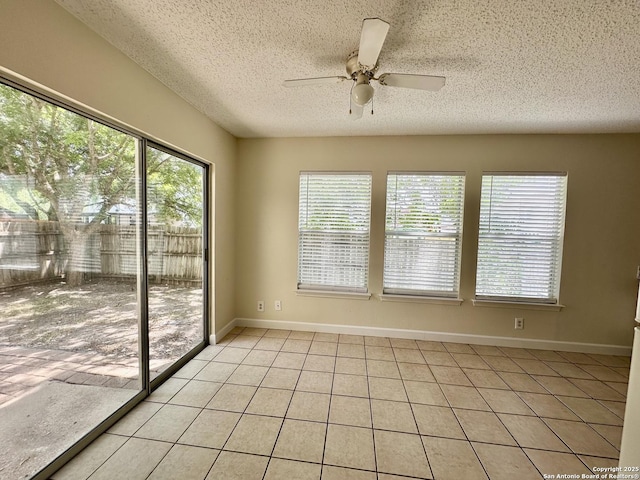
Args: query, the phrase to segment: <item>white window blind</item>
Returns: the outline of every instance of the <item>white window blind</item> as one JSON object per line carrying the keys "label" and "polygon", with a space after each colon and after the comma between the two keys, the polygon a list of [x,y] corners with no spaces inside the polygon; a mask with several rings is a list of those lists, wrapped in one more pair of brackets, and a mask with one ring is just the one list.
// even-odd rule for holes
{"label": "white window blind", "polygon": [[387,177],[387,193],[383,293],[457,297],[459,285],[465,175],[458,173],[398,173],[390,172]]}
{"label": "white window blind", "polygon": [[361,292],[367,292],[370,229],[371,175],[367,173],[350,173],[300,172],[299,207],[298,280],[298,289],[319,289]]}
{"label": "white window blind", "polygon": [[484,174],[482,184],[476,289],[476,298],[545,303],[558,303],[564,230],[567,180],[566,173],[545,173],[541,174]]}

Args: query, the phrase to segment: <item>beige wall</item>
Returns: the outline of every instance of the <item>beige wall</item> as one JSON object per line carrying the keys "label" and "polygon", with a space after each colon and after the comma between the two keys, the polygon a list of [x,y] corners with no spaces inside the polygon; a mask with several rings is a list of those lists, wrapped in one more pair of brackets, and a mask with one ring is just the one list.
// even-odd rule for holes
{"label": "beige wall", "polygon": [[[384,137],[272,139],[239,139],[237,246],[237,277],[236,316],[243,318],[340,324],[629,346],[631,342],[637,285],[635,273],[640,260],[640,135],[590,135]],[[561,312],[479,307],[473,305],[481,175],[483,171],[568,171],[567,215],[560,300],[566,307]],[[461,281],[461,296],[466,300],[461,306],[382,302],[377,297],[382,287],[382,275],[386,174],[388,170],[466,171],[466,196]],[[372,171],[373,175],[372,211],[369,290],[374,294],[370,301],[296,296],[298,176],[300,170]],[[517,332],[513,327],[515,317],[525,317],[525,329]],[[267,312],[257,313],[257,300],[266,300]],[[275,312],[272,302],[277,299],[283,301],[283,311]]]}
{"label": "beige wall", "polygon": [[212,201],[215,233],[215,330],[219,330],[234,318],[234,246],[235,214],[234,207],[236,139],[207,118],[51,0],[0,0],[0,66],[111,117],[153,137],[199,157],[215,166],[211,170],[215,180],[215,197]]}

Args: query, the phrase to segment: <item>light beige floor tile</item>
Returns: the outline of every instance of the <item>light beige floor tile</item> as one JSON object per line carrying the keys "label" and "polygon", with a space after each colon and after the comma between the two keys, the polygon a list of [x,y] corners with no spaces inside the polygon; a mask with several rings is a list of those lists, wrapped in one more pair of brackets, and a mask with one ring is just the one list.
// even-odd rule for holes
{"label": "light beige floor tile", "polygon": [[615,458],[619,455],[618,451],[589,426],[581,422],[574,422],[563,420],[549,419],[545,419],[545,423],[563,440],[565,444],[569,446],[574,453],[602,457]]}
{"label": "light beige floor tile", "polygon": [[625,411],[626,404],[623,402],[619,402],[603,400],[599,400],[599,403],[603,405],[613,413],[619,417],[624,419]]}
{"label": "light beige floor tile", "polygon": [[196,380],[209,381],[222,383],[226,381],[239,365],[227,363],[220,363],[216,361],[212,361],[197,374],[194,378]]}
{"label": "light beige floor tile", "polygon": [[554,377],[533,375],[532,377],[541,385],[553,395],[560,395],[576,397],[587,397],[589,396],[563,377]]}
{"label": "light beige floor tile", "polygon": [[237,337],[237,335],[231,334],[227,334],[219,341],[215,344],[218,346],[226,347],[233,339]]}
{"label": "light beige floor tile", "polygon": [[376,473],[367,471],[350,469],[325,465],[322,468],[322,473],[321,480],[377,480]]}
{"label": "light beige floor tile", "polygon": [[308,353],[311,354],[319,355],[336,356],[337,350],[337,343],[328,342],[322,341],[318,341],[314,340],[312,343]]}
{"label": "light beige floor tile", "polygon": [[331,395],[325,394],[295,391],[285,417],[295,419],[322,422],[327,422]]}
{"label": "light beige floor tile", "polygon": [[489,345],[480,345],[472,344],[470,346],[475,353],[482,356],[497,356],[505,358],[506,356],[498,347]]}
{"label": "light beige floor tile", "polygon": [[343,357],[336,357],[335,373],[358,375],[366,375],[366,364],[364,359],[360,359]]}
{"label": "light beige floor tile", "polygon": [[340,333],[338,342],[340,343],[344,343],[355,344],[364,345],[364,338],[365,337],[357,335],[341,334]]}
{"label": "light beige floor tile", "polygon": [[280,351],[286,340],[285,338],[264,337],[259,339],[259,340],[254,348],[257,350],[272,351]]}
{"label": "light beige floor tile", "polygon": [[192,380],[183,387],[177,394],[173,396],[169,403],[177,405],[180,405],[196,407],[204,407],[213,397],[222,385],[221,383]]}
{"label": "light beige floor tile", "polygon": [[198,354],[194,359],[201,360],[205,360],[209,361],[214,359],[216,355],[220,353],[225,347],[221,347],[216,345],[209,345]]}
{"label": "light beige floor tile", "polygon": [[451,354],[445,351],[428,351],[422,350],[422,353],[428,365],[451,366],[456,367],[458,366]]}
{"label": "light beige floor tile", "polygon": [[423,441],[434,478],[439,479],[472,479],[477,480],[488,479],[476,455],[468,441],[458,440],[436,437],[422,437]]}
{"label": "light beige floor tile", "polygon": [[576,421],[580,420],[576,415],[553,395],[545,394],[539,394],[524,392],[519,393],[519,395],[526,404],[540,417],[561,419]]}
{"label": "light beige floor tile", "polygon": [[156,402],[165,403],[169,401],[189,380],[186,379],[170,378],[166,380],[166,381],[150,394],[144,402]]}
{"label": "light beige floor tile", "polygon": [[423,478],[431,478],[431,472],[420,437],[421,436],[402,433],[375,430],[374,435],[376,451],[377,467],[379,472]]}
{"label": "light beige floor tile", "polygon": [[249,365],[270,367],[276,358],[277,352],[273,351],[263,350],[256,350],[254,349],[248,354],[242,362],[242,364]]}
{"label": "light beige floor tile", "polygon": [[191,379],[210,362],[206,360],[198,360],[194,359],[190,361],[177,372],[174,374],[172,378],[178,378]]}
{"label": "light beige floor tile", "polygon": [[287,411],[293,392],[292,390],[265,388],[260,387],[256,392],[253,398],[247,408],[246,413],[269,416],[284,417]]}
{"label": "light beige floor tile", "polygon": [[626,378],[608,367],[603,365],[580,365],[580,369],[581,368],[598,380],[603,381],[621,382],[625,382],[628,380]]}
{"label": "light beige floor tile", "polygon": [[371,418],[370,400],[366,398],[332,395],[329,416],[329,422],[331,423],[354,426],[365,427],[372,427]]}
{"label": "light beige floor tile", "polygon": [[605,425],[597,424],[588,424],[610,443],[618,450],[620,450],[621,446],[622,426]]}
{"label": "light beige floor tile", "polygon": [[398,369],[397,363],[395,361],[373,360],[366,359],[367,368],[367,372],[368,376],[373,377],[382,377],[400,379],[400,373]]}
{"label": "light beige floor tile", "polygon": [[388,337],[384,337],[366,336],[365,335],[364,340],[365,345],[371,346],[384,347],[391,347],[391,344]]}
{"label": "light beige floor tile", "polygon": [[543,362],[539,360],[523,359],[514,359],[514,362],[518,364],[526,373],[531,375],[535,374],[536,375],[557,376],[559,374],[549,367]]}
{"label": "light beige floor tile", "polygon": [[257,389],[256,387],[241,385],[224,384],[218,391],[206,406],[205,408],[238,412],[243,412],[246,408]]}
{"label": "light beige floor tile", "polygon": [[473,354],[474,352],[470,345],[466,344],[450,342],[442,342],[446,350],[450,353],[464,353]]}
{"label": "light beige floor tile", "polygon": [[369,377],[368,381],[369,385],[370,398],[375,399],[400,401],[404,403],[408,401],[402,380],[385,378]]}
{"label": "light beige floor tile", "polygon": [[441,384],[459,385],[466,386],[472,386],[472,384],[463,372],[461,368],[457,367],[431,365],[430,368],[436,381]]}
{"label": "light beige floor tile", "polygon": [[264,335],[263,337],[268,338],[286,338],[291,334],[291,330],[277,329],[269,329]]}
{"label": "light beige floor tile", "polygon": [[416,342],[418,346],[421,351],[426,351],[447,352],[442,342],[432,341],[421,340],[417,340]]}
{"label": "light beige floor tile", "polygon": [[628,383],[605,381],[604,383],[620,394],[626,399],[626,397],[628,389]]}
{"label": "light beige floor tile", "polygon": [[393,348],[416,349],[417,351],[418,347],[416,341],[417,340],[410,339],[394,338],[390,338],[389,340]]}
{"label": "light beige floor tile", "polygon": [[598,380],[576,379],[572,378],[568,380],[594,399],[624,402],[625,400],[625,396],[616,391],[606,384]]}
{"label": "light beige floor tile", "polygon": [[535,359],[535,357],[523,348],[505,347],[497,347],[507,356],[514,359],[517,358],[531,359]]}
{"label": "light beige floor tile", "polygon": [[565,361],[565,359],[556,352],[548,350],[528,349],[527,351],[533,355],[537,359],[543,361]]}
{"label": "light beige floor tile", "polygon": [[329,372],[333,373],[335,366],[335,357],[330,356],[312,355],[310,353],[307,357],[303,366],[303,370],[315,371],[324,372]]}
{"label": "light beige floor tile", "polygon": [[260,456],[244,454],[240,453],[224,451],[220,453],[206,479],[207,480],[257,480],[262,479],[268,464],[269,458]]}
{"label": "light beige floor tile", "polygon": [[484,400],[475,387],[470,387],[451,385],[441,385],[441,388],[450,405],[456,408],[460,408],[489,411],[491,410],[487,403]]}
{"label": "light beige floor tile", "polygon": [[239,335],[244,331],[246,327],[242,327],[236,326],[228,333],[231,335],[235,335],[235,336]]}
{"label": "light beige floor tile", "polygon": [[337,357],[343,357],[358,358],[362,359],[365,358],[365,354],[364,345],[353,344],[343,343],[339,343],[337,350]]}
{"label": "light beige floor tile", "polygon": [[233,347],[229,345],[217,355],[215,361],[225,363],[233,363],[238,364],[247,356],[251,349]]}
{"label": "light beige floor tile", "polygon": [[490,370],[491,367],[478,355],[474,354],[452,353],[452,356],[458,365],[463,368],[477,369],[486,370]]}
{"label": "light beige floor tile", "polygon": [[306,359],[306,355],[299,353],[283,352],[279,352],[276,357],[271,367],[279,368],[296,369],[300,370],[303,366]]}
{"label": "light beige floor tile", "polygon": [[546,394],[548,392],[529,375],[525,374],[509,372],[498,372],[498,374],[503,380],[512,390],[520,392],[526,392]]}
{"label": "light beige floor tile", "polygon": [[264,387],[284,389],[288,389],[293,390],[296,386],[300,374],[300,370],[277,368],[270,368],[262,381],[261,386]]}
{"label": "light beige floor tile", "polygon": [[225,450],[262,455],[270,455],[276,441],[283,419],[279,418],[244,414],[239,421],[224,447]]}
{"label": "light beige floor tile", "polygon": [[521,447],[551,450],[561,452],[569,452],[569,450],[555,434],[546,426],[542,420],[536,417],[525,416],[505,414],[498,414],[498,416],[508,430]]}
{"label": "light beige floor tile", "polygon": [[595,378],[577,366],[571,363],[563,362],[547,362],[547,365],[560,375],[566,378],[591,379]]}
{"label": "light beige floor tile", "polygon": [[397,362],[411,363],[422,364],[427,364],[424,358],[419,349],[393,348],[394,355]]}
{"label": "light beige floor tile", "polygon": [[322,462],[326,429],[326,424],[289,419],[285,419],[278,437],[273,454],[274,457],[318,463]]}
{"label": "light beige floor tile", "polygon": [[245,365],[239,365],[233,373],[227,380],[227,383],[243,385],[259,386],[265,376],[270,369],[268,367]]}
{"label": "light beige floor tile", "polygon": [[302,353],[306,354],[309,349],[311,344],[311,340],[300,340],[292,339],[290,335],[283,345],[281,349],[282,352]]}
{"label": "light beige floor tile", "polygon": [[331,393],[332,388],[333,376],[331,373],[302,371],[297,384],[294,390],[318,393]]}
{"label": "light beige floor tile", "polygon": [[245,327],[245,328],[242,333],[244,335],[250,335],[257,336],[261,337],[266,334],[267,330],[267,329],[263,328],[251,327]]}
{"label": "light beige floor tile", "polygon": [[623,423],[622,419],[613,413],[607,408],[603,406],[595,400],[586,398],[569,397],[559,396],[557,398],[566,405],[584,421],[590,423],[594,423],[610,425],[616,425],[621,426]]}
{"label": "light beige floor tile", "polygon": [[371,407],[374,429],[387,430],[409,433],[418,433],[415,420],[409,403],[371,399]]}
{"label": "light beige floor tile", "polygon": [[315,332],[309,331],[299,331],[293,330],[288,337],[289,339],[298,340],[307,340],[312,341],[315,337]]}
{"label": "light beige floor tile", "polygon": [[589,356],[583,353],[573,352],[557,352],[562,358],[562,362],[568,362],[576,364],[586,364],[599,365],[600,363]]}
{"label": "light beige floor tile", "polygon": [[147,479],[149,480],[158,480],[193,479],[202,479],[206,476],[218,455],[220,450],[175,444]]}
{"label": "light beige floor tile", "polygon": [[448,406],[449,405],[440,387],[437,383],[414,381],[403,381],[408,398],[411,403],[427,404],[432,405]]}
{"label": "light beige floor tile", "polygon": [[520,448],[501,445],[494,445],[483,443],[472,443],[472,445],[491,480],[541,480],[540,474],[532,463]]}
{"label": "light beige floor tile", "polygon": [[240,417],[240,413],[212,410],[203,410],[180,438],[178,443],[204,447],[221,449],[235,427]]}
{"label": "light beige floor tile", "polygon": [[438,406],[414,404],[412,407],[415,419],[417,423],[420,435],[425,435],[461,439],[467,439],[458,421],[451,408]]}
{"label": "light beige floor tile", "polygon": [[516,392],[491,389],[478,388],[478,391],[494,412],[499,413],[504,413],[522,415],[528,415],[532,416],[536,414],[517,396]]}
{"label": "light beige floor tile", "polygon": [[488,370],[480,370],[464,368],[462,370],[476,388],[488,388],[509,390],[510,389],[498,375],[494,371]]}
{"label": "light beige floor tile", "polygon": [[163,441],[168,442],[175,442],[185,431],[201,411],[197,408],[172,405],[165,405],[135,433],[136,437]]}
{"label": "light beige floor tile", "polygon": [[228,344],[230,345],[228,346],[233,347],[251,349],[257,344],[260,339],[260,337],[245,335],[240,334]]}
{"label": "light beige floor tile", "polygon": [[[101,480],[111,480],[115,479],[140,480],[146,479],[153,470],[171,448],[171,444],[152,440],[134,438],[130,438],[120,449],[95,471],[91,478]],[[146,453],[141,456],[140,452]]]}
{"label": "light beige floor tile", "polygon": [[436,381],[433,375],[429,366],[425,364],[397,363],[398,367],[400,371],[400,374],[403,380],[410,380],[430,382],[434,382]]}
{"label": "light beige floor tile", "polygon": [[99,437],[69,462],[61,469],[50,477],[54,480],[83,480],[87,478],[121,447],[129,438],[119,435],[104,434]]}
{"label": "light beige floor tile", "polygon": [[280,480],[285,479],[308,480],[319,480],[321,473],[321,465],[317,464],[313,464],[297,461],[272,458],[269,463],[264,480]]}
{"label": "light beige floor tile", "polygon": [[559,473],[570,475],[593,474],[580,460],[575,454],[539,450],[525,449],[523,450],[533,463],[543,475],[548,475],[548,478],[554,477]]}
{"label": "light beige floor tile", "polygon": [[524,373],[524,371],[511,359],[507,357],[491,356],[483,356],[483,360],[494,370],[497,371],[519,373]]}
{"label": "light beige floor tile", "polygon": [[518,445],[499,419],[494,413],[490,412],[458,409],[453,409],[467,437],[470,441],[485,442],[502,445],[513,446]]}
{"label": "light beige floor tile", "polygon": [[314,341],[327,342],[331,342],[336,343],[338,342],[339,334],[329,333],[316,332],[314,335],[313,339]]}
{"label": "light beige floor tile", "polygon": [[[593,473],[596,468],[613,468],[618,467],[619,463],[618,459],[612,459],[596,457],[592,457],[583,455],[578,455],[578,458],[584,462]],[[613,472],[615,470],[608,470]]]}
{"label": "light beige floor tile", "polygon": [[163,404],[144,401],[139,404],[124,417],[109,429],[108,433],[131,436],[162,408]]}
{"label": "light beige floor tile", "polygon": [[392,347],[372,346],[368,345],[364,347],[367,360],[376,360],[391,361],[395,361]]}
{"label": "light beige floor tile", "polygon": [[629,367],[631,358],[630,356],[600,355],[602,354],[589,354],[590,357],[602,364],[611,367]]}
{"label": "light beige floor tile", "polygon": [[373,438],[373,430],[365,428],[328,424],[324,460],[325,464],[336,466],[343,467],[375,471],[375,464]]}
{"label": "light beige floor tile", "polygon": [[333,394],[364,397],[369,397],[368,380],[366,376],[360,376],[340,374],[335,374],[333,382]]}

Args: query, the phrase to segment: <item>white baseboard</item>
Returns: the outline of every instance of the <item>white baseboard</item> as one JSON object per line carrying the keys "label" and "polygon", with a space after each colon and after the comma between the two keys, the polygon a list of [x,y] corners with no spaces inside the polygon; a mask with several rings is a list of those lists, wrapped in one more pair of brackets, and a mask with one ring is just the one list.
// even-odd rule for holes
{"label": "white baseboard", "polygon": [[539,349],[601,354],[631,356],[631,346],[610,345],[538,339],[506,337],[416,330],[347,325],[341,325],[260,319],[236,318],[215,335],[211,335],[211,343],[215,344],[217,338],[218,342],[235,327],[248,327],[305,331],[328,333],[404,338],[420,340],[463,343],[470,344]]}

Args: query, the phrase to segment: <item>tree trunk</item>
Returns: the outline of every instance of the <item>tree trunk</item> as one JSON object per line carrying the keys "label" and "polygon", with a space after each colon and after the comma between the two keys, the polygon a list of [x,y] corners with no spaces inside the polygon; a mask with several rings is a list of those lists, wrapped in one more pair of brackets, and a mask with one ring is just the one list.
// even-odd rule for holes
{"label": "tree trunk", "polygon": [[65,278],[68,285],[73,287],[81,285],[84,283],[90,264],[90,252],[87,251],[87,243],[89,239],[89,233],[82,230],[77,230],[72,227],[70,228],[63,228],[64,239],[66,246],[67,256],[67,260],[65,268]]}

